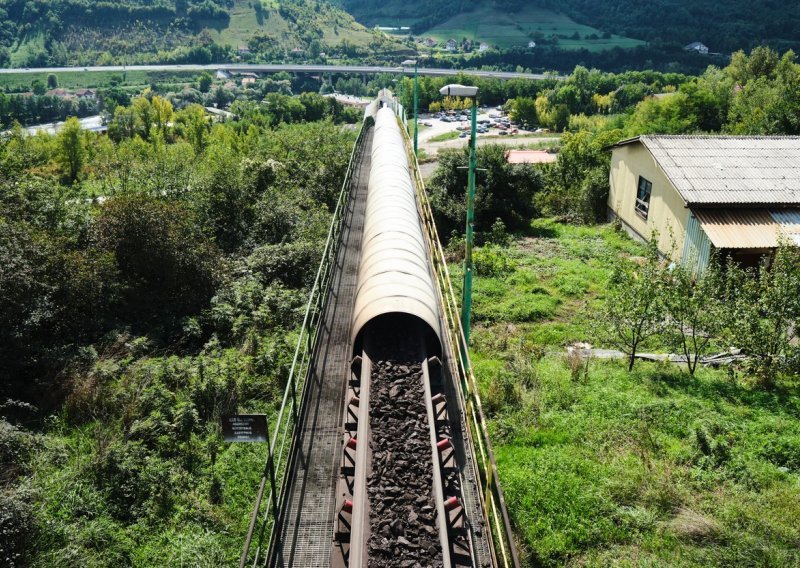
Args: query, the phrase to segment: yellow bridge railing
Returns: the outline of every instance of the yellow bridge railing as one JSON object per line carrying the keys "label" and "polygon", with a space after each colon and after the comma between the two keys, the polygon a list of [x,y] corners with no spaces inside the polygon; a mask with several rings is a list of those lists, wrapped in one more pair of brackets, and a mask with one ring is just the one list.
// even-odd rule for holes
{"label": "yellow bridge railing", "polygon": [[[440,292],[439,296],[446,327],[446,339],[449,343],[455,360],[450,361],[451,372],[458,380],[460,388],[461,406],[464,409],[473,460],[478,466],[478,476],[484,520],[491,534],[490,544],[495,566],[506,568],[520,568],[520,562],[489,438],[479,393],[460,319],[460,311],[439,237],[417,159],[412,150],[409,136],[405,128],[400,128],[404,132],[417,192],[419,210],[428,246],[431,264]],[[392,106],[398,116],[402,116],[402,106],[396,103]]]}

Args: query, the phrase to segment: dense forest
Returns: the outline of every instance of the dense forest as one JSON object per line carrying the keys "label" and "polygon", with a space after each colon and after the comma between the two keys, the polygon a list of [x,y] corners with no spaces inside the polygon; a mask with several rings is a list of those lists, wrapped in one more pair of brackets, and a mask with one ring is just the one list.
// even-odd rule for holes
{"label": "dense forest", "polygon": [[167,99],[147,93],[113,110],[109,137],[82,131],[72,118],[57,135],[28,136],[17,128],[0,141],[0,410],[4,418],[0,423],[0,556],[5,566],[160,566],[186,563],[208,566],[230,565],[237,556],[263,457],[259,448],[223,445],[218,429],[220,414],[239,410],[269,412],[286,378],[292,343],[355,136],[337,123],[336,108],[318,95],[294,99],[279,116],[256,104],[240,108],[237,122],[210,124],[202,107],[190,103],[176,111]]}

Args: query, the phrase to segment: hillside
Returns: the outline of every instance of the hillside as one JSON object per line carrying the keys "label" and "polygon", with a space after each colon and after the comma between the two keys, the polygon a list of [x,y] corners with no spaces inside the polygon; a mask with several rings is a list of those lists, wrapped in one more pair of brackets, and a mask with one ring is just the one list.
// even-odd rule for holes
{"label": "hillside", "polygon": [[532,39],[539,45],[552,45],[568,50],[585,48],[595,52],[616,47],[628,48],[643,45],[644,41],[604,33],[597,29],[579,24],[565,15],[554,11],[533,6],[523,6],[512,12],[488,4],[479,6],[473,11],[457,14],[427,30],[424,35],[445,42],[451,38],[459,40],[463,38],[501,48],[510,48],[516,46],[526,46]]}
{"label": "hillside", "polygon": [[167,63],[230,61],[238,58],[247,61],[278,61],[290,58],[315,59],[320,53],[354,55],[402,54],[404,48],[358,23],[347,13],[326,3],[307,0],[292,0],[279,2],[239,0],[165,0],[155,3],[142,0],[122,0],[94,3],[83,0],[61,0],[30,2],[19,0],[0,0],[0,65],[15,67],[57,65],[127,64],[160,62]]}
{"label": "hillside", "polygon": [[[340,0],[342,4],[358,21],[370,26],[374,25],[411,26],[417,35],[447,29],[450,34],[490,25],[504,16],[512,18],[511,29],[525,28],[525,14],[540,9],[539,21],[546,35],[561,34],[562,23],[544,25],[548,18],[554,18],[547,11],[557,14],[563,19],[596,29],[601,38],[603,33],[612,34],[658,44],[685,44],[700,40],[716,52],[727,52],[767,44],[780,49],[800,47],[800,4],[764,0],[699,3],[688,0],[653,0],[646,2],[631,0],[598,1],[594,0],[533,0],[529,2],[518,0],[497,0],[493,2],[478,2],[474,0],[443,0],[432,7],[428,2],[391,0],[384,2],[373,0]],[[560,47],[570,49],[562,40]],[[591,32],[579,31],[583,37]],[[453,20],[460,24],[454,28]]]}

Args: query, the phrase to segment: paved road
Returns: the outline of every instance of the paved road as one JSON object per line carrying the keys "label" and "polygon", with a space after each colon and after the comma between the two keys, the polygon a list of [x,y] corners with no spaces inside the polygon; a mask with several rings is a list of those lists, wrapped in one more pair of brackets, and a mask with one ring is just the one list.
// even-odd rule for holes
{"label": "paved road", "polygon": [[[159,65],[64,67],[22,68],[0,69],[0,74],[27,73],[51,73],[83,71],[95,72],[102,71],[122,72],[127,71],[189,71],[194,72],[223,70],[237,72],[275,73],[281,71],[297,73],[352,73],[357,74],[398,73],[403,69],[399,66],[393,67],[367,66],[327,65],[241,64],[214,64],[204,65],[188,64],[186,65]],[[417,72],[421,75],[434,76],[453,76],[459,73],[482,77],[504,79],[539,79],[552,78],[563,79],[563,76],[543,74],[472,70],[461,70],[434,68],[419,68]],[[407,74],[413,73],[412,69],[405,67]]]}

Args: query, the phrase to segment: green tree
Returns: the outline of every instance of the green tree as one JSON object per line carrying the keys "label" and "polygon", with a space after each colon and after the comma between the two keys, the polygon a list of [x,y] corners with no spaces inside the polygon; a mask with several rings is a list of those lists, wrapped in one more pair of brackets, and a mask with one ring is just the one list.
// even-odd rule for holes
{"label": "green tree", "polygon": [[193,314],[206,307],[219,281],[221,267],[219,254],[211,239],[204,234],[194,214],[182,202],[170,202],[140,193],[115,197],[103,204],[93,231],[93,238],[100,250],[112,253],[116,259],[123,288],[122,314],[126,321],[145,323],[157,317],[164,324],[176,324],[170,318]]}
{"label": "green tree", "polygon": [[645,259],[640,263],[629,260],[622,260],[613,269],[605,301],[599,318],[602,331],[610,344],[619,349],[628,356],[628,371],[632,370],[637,352],[644,341],[662,332],[665,326],[665,314],[664,293],[667,272],[664,261],[659,258],[656,246],[656,238],[654,234],[649,244]]}
{"label": "green tree", "polygon": [[676,264],[667,276],[666,286],[663,292],[668,322],[668,331],[672,344],[676,350],[684,355],[690,374],[694,375],[700,358],[707,353],[712,341],[718,337],[724,326],[726,307],[721,300],[722,284],[722,274],[718,263],[715,259],[702,274],[696,274],[685,264]]}
{"label": "green tree", "polygon": [[153,124],[163,137],[165,136],[168,125],[173,120],[174,114],[173,107],[170,101],[158,96],[154,96],[151,101]]}
{"label": "green tree", "polygon": [[198,90],[202,93],[208,93],[213,82],[213,78],[211,74],[205,71],[198,78]]}
{"label": "green tree", "polygon": [[32,92],[36,95],[41,95],[45,94],[46,90],[46,86],[40,79],[34,79],[31,84],[31,88]]}
{"label": "green tree", "polygon": [[134,107],[128,107],[121,105],[115,106],[113,118],[109,125],[109,136],[118,141],[131,138],[136,135],[136,113]]}
{"label": "green tree", "polygon": [[797,344],[797,323],[800,319],[800,249],[784,244],[778,247],[770,267],[763,267],[758,271],[742,269],[734,263],[727,265],[726,288],[726,306],[728,315],[728,333],[731,342],[748,356],[752,370],[766,388],[774,386],[776,378],[783,373],[797,373],[800,369],[800,348]]}
{"label": "green tree", "polygon": [[620,131],[612,131],[595,134],[585,131],[574,133],[564,133],[558,161],[545,169],[545,190],[536,196],[535,203],[544,214],[565,216],[578,222],[591,223],[604,221],[606,212],[606,205],[609,189],[609,153],[602,148],[620,138]]}
{"label": "green tree", "polygon": [[[543,189],[544,181],[540,170],[528,164],[512,165],[506,161],[506,147],[497,144],[478,147],[477,163],[480,170],[476,176],[475,231],[488,233],[498,218],[511,230],[518,230],[526,226],[536,211],[534,207],[534,196]],[[431,203],[440,233],[446,235],[454,231],[463,231],[466,212],[465,194],[467,185],[467,175],[468,149],[440,153],[438,167],[430,183]]]}
{"label": "green tree", "polygon": [[538,118],[535,100],[528,97],[519,97],[512,100],[510,116],[515,121],[527,127],[538,124]]}
{"label": "green tree", "polygon": [[137,129],[145,140],[149,139],[151,127],[152,127],[154,122],[153,109],[150,101],[145,97],[137,97],[133,102],[132,107],[136,117]]}
{"label": "green tree", "polygon": [[209,123],[206,116],[205,110],[200,104],[191,104],[177,113],[177,121],[181,126],[185,137],[192,145],[196,153],[201,153],[205,147],[209,128]]}
{"label": "green tree", "polygon": [[47,85],[49,89],[56,89],[58,86],[58,80],[56,75],[51,73],[47,75]]}
{"label": "green tree", "polygon": [[57,135],[57,141],[58,149],[57,158],[65,175],[70,183],[75,182],[82,171],[86,154],[80,123],[76,117],[69,117]]}

